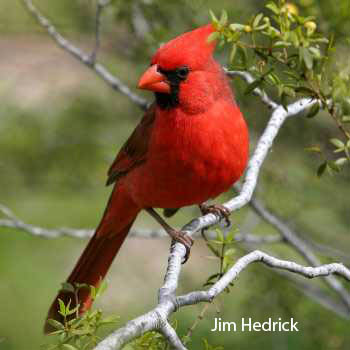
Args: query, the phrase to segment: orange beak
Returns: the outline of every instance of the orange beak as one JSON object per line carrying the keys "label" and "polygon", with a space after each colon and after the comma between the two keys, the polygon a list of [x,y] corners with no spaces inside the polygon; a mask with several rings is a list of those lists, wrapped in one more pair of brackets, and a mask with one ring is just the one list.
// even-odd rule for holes
{"label": "orange beak", "polygon": [[158,72],[158,66],[155,64],[148,68],[145,72],[140,79],[138,84],[138,88],[143,89],[144,89],[156,92],[166,93],[170,93],[171,89],[169,84],[166,80],[166,77],[162,74]]}

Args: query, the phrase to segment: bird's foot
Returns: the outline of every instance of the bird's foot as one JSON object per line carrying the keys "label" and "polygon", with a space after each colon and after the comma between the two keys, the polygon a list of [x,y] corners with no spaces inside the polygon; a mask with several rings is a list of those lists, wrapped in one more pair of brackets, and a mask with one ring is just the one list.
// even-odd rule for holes
{"label": "bird's foot", "polygon": [[190,251],[194,241],[190,236],[185,233],[184,232],[173,229],[167,231],[170,236],[171,236],[173,240],[182,244],[185,246],[186,252],[184,259],[182,262],[182,264],[186,263],[190,255]]}
{"label": "bird's foot", "polygon": [[182,263],[183,265],[188,259],[190,254],[190,250],[194,242],[194,241],[190,236],[185,233],[181,231],[176,230],[167,224],[163,218],[152,208],[146,208],[146,210],[165,230],[172,239],[177,242],[181,243],[185,246],[186,250],[186,254]]}
{"label": "bird's foot", "polygon": [[200,210],[203,216],[210,213],[221,217],[225,219],[228,228],[231,224],[231,222],[229,218],[230,214],[230,211],[224,206],[220,204],[216,204],[210,205],[203,203],[199,205]]}

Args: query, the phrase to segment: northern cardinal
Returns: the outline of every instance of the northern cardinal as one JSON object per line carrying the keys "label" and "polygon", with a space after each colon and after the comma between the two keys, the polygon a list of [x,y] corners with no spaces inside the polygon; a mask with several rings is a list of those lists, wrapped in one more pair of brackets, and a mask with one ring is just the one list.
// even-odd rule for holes
{"label": "northern cardinal", "polygon": [[[67,280],[70,284],[81,283],[97,286],[105,275],[139,212],[144,209],[156,218],[173,239],[185,244],[188,253],[192,243],[192,239],[167,225],[165,221],[151,208],[167,208],[166,215],[173,214],[178,208],[195,204],[201,205],[206,201],[226,191],[240,178],[247,164],[248,152],[248,130],[222,68],[213,58],[215,42],[208,42],[208,36],[216,29],[210,24],[178,36],[159,48],[151,60],[151,64],[139,81],[138,88],[155,92],[155,101],[146,112],[139,124],[121,149],[109,170],[107,184],[115,185],[101,221],[94,234]],[[47,317],[62,321],[58,311],[58,297],[65,302],[71,299],[71,309],[75,301],[72,294],[62,290],[53,302]],[[88,290],[80,290],[79,295],[80,313],[86,311],[91,305],[92,301]],[[201,207],[203,211],[217,210],[226,215],[224,206]],[[46,322],[45,332],[51,331],[51,326]]]}

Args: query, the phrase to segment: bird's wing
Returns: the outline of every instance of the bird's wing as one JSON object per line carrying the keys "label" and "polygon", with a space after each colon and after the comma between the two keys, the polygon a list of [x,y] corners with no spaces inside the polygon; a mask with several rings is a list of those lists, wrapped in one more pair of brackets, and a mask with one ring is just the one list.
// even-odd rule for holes
{"label": "bird's wing", "polygon": [[122,147],[113,163],[109,169],[108,174],[108,179],[106,184],[109,185],[117,181],[121,177],[127,174],[131,170],[142,163],[146,160],[149,142],[155,118],[155,104],[154,104],[148,108],[141,121],[128,139]]}

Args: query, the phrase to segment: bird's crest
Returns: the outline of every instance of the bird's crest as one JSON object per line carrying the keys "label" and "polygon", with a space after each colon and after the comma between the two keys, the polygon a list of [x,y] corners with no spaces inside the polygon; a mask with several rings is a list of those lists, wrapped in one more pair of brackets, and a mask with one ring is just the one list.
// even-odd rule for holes
{"label": "bird's crest", "polygon": [[172,70],[185,65],[194,70],[201,69],[208,61],[212,56],[215,46],[215,41],[208,42],[208,38],[211,33],[215,31],[214,27],[210,24],[185,33],[173,39],[160,47],[152,58],[152,64],[158,64],[158,66],[165,70]]}

